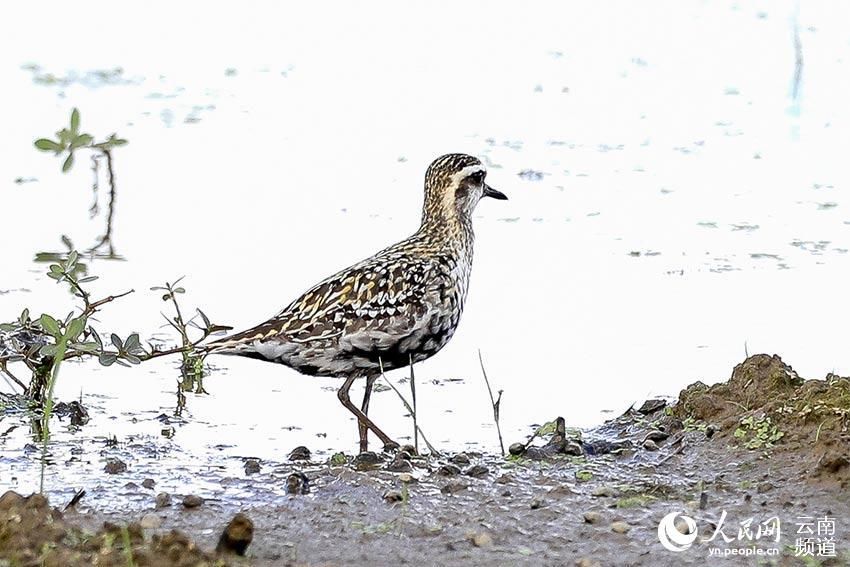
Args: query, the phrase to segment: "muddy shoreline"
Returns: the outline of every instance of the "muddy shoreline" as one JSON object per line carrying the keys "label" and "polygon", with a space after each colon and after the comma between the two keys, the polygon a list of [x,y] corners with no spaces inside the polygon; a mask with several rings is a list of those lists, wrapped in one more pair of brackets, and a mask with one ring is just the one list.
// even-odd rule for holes
{"label": "muddy shoreline", "polygon": [[[129,556],[136,565],[216,564],[285,565],[703,565],[722,560],[709,554],[725,552],[724,564],[809,565],[844,565],[850,563],[850,499],[846,490],[850,476],[848,417],[850,413],[850,380],[831,375],[822,380],[803,380],[776,356],[756,355],[737,365],[728,381],[709,387],[698,382],[683,390],[675,404],[653,399],[596,428],[585,430],[559,429],[557,420],[522,453],[508,457],[471,453],[431,456],[380,454],[376,459],[335,456],[327,462],[282,459],[279,463],[247,462],[244,475],[219,477],[224,497],[199,494],[201,501],[184,500],[185,494],[157,495],[170,471],[162,470],[162,478],[142,479],[127,471],[116,470],[128,483],[117,499],[126,499],[126,510],[100,509],[97,500],[84,496],[77,505],[61,513],[39,497],[22,498],[7,494],[0,501],[0,559],[11,565],[127,565]],[[672,511],[693,519],[700,537],[682,552],[665,549],[659,541],[658,522]],[[834,519],[834,554],[815,540],[812,557],[803,557],[796,532],[803,517]],[[241,511],[251,520],[253,536],[244,557],[238,554],[239,538],[247,538],[244,524],[237,532],[235,551],[215,551],[226,525]],[[775,516],[781,524],[778,539],[761,533]],[[688,533],[680,516],[675,526]],[[715,541],[701,541],[718,531]]]}

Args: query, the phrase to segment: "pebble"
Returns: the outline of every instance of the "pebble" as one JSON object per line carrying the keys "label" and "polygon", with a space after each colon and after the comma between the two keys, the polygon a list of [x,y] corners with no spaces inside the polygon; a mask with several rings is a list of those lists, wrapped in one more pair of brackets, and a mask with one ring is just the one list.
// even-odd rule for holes
{"label": "pebble", "polygon": [[773,484],[769,482],[761,482],[757,487],[757,493],[762,494],[771,490],[775,487],[774,486]]}
{"label": "pebble", "polygon": [[543,506],[543,500],[539,498],[535,498],[531,501],[530,505],[530,509],[534,510],[538,509]]}
{"label": "pebble", "polygon": [[292,461],[303,460],[309,461],[311,456],[311,452],[307,447],[303,446],[298,446],[291,451],[288,458]]}
{"label": "pebble", "polygon": [[599,486],[592,489],[591,495],[595,497],[613,497],[617,495],[617,491],[613,487],[607,486]]}
{"label": "pebble", "polygon": [[403,473],[397,476],[400,482],[407,484],[416,482],[416,479],[411,474],[407,473]]}
{"label": "pebble", "polygon": [[253,539],[254,525],[248,516],[243,513],[237,513],[229,523],[221,535],[216,550],[218,552],[229,552],[234,553],[240,556],[244,556],[247,549]]}
{"label": "pebble", "polygon": [[308,494],[310,490],[309,487],[309,479],[303,472],[296,472],[289,475],[286,482],[286,492],[289,494]]}
{"label": "pebble", "polygon": [[479,547],[487,547],[493,545],[493,538],[489,533],[485,532],[474,532],[476,533],[469,534],[468,538],[474,546]]}
{"label": "pebble", "polygon": [[645,436],[644,441],[650,440],[656,442],[656,443],[664,441],[670,437],[669,433],[663,431],[657,430],[651,431]]}
{"label": "pebble", "polygon": [[643,447],[645,450],[652,451],[657,451],[659,448],[656,442],[651,439],[646,439],[643,443]]}
{"label": "pebble", "polygon": [[441,493],[446,494],[451,494],[465,490],[468,488],[468,485],[462,482],[456,481],[451,481],[444,485],[441,489]]}
{"label": "pebble", "polygon": [[662,399],[650,399],[645,401],[642,405],[637,411],[642,414],[646,415],[655,412],[667,406],[666,401]]}
{"label": "pebble", "polygon": [[465,453],[459,453],[451,457],[450,461],[457,465],[462,466],[470,464],[469,456]]}
{"label": "pebble", "polygon": [[142,481],[142,485],[144,488],[152,490],[155,486],[156,482],[151,478],[147,478]]}
{"label": "pebble", "polygon": [[489,473],[489,469],[487,466],[480,464],[476,464],[464,471],[464,475],[478,478],[485,476]]}
{"label": "pebble", "polygon": [[411,471],[412,467],[409,461],[400,456],[407,453],[400,452],[393,461],[386,466],[386,470],[393,472],[400,472],[407,473]]}
{"label": "pebble", "polygon": [[399,502],[403,501],[404,499],[403,495],[400,491],[396,490],[387,490],[383,495],[383,499],[390,503]]}
{"label": "pebble", "polygon": [[601,563],[594,559],[586,557],[576,560],[575,563],[576,567],[601,567]]}
{"label": "pebble", "polygon": [[157,514],[150,513],[143,516],[140,521],[140,526],[144,529],[154,529],[159,528],[162,522],[161,518]]}
{"label": "pebble", "polygon": [[375,452],[369,451],[364,451],[355,457],[352,464],[357,471],[364,471],[376,469],[381,463],[381,459]]}
{"label": "pebble", "polygon": [[602,519],[602,514],[598,512],[594,511],[585,512],[583,516],[586,523],[593,524],[599,523]]}
{"label": "pebble", "polygon": [[525,444],[516,442],[510,445],[509,448],[509,452],[511,455],[518,456],[522,455],[525,451]]}
{"label": "pebble", "polygon": [[170,494],[165,492],[161,492],[156,495],[155,500],[155,508],[159,509],[171,506],[172,504],[172,498]]}
{"label": "pebble", "polygon": [[182,502],[183,506],[188,509],[198,508],[204,504],[204,500],[202,497],[192,494],[184,496]]}
{"label": "pebble", "polygon": [[439,474],[443,476],[454,476],[459,475],[461,471],[459,467],[453,464],[443,464],[438,471]]}
{"label": "pebble", "polygon": [[400,452],[404,452],[408,454],[408,456],[414,455],[418,455],[418,453],[413,445],[408,444],[404,444],[406,445],[401,446],[399,450]]}
{"label": "pebble", "polygon": [[128,466],[124,462],[119,459],[115,458],[108,458],[105,466],[104,471],[109,474],[116,474],[126,472]]}
{"label": "pebble", "polygon": [[631,530],[631,526],[625,522],[621,521],[616,521],[611,523],[610,527],[612,531],[616,533],[624,534]]}
{"label": "pebble", "polygon": [[260,472],[260,463],[258,459],[247,459],[244,464],[245,475],[250,475],[255,474]]}

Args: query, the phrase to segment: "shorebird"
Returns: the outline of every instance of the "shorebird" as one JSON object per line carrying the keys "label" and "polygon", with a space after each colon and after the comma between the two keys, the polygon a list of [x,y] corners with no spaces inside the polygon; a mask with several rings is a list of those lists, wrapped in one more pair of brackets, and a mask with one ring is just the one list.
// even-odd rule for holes
{"label": "shorebird", "polygon": [[[366,450],[369,429],[386,445],[397,446],[367,415],[373,384],[383,371],[406,366],[432,357],[448,342],[457,328],[466,299],[473,254],[472,214],[481,197],[508,198],[485,183],[486,169],[479,159],[466,154],[447,154],[432,161],[425,174],[425,193],[421,227],[409,237],[319,282],[272,318],[252,328],[208,344],[205,349],[210,354],[238,355],[284,364],[306,375],[340,377],[346,379],[337,392],[340,402],[357,417],[361,452]],[[348,391],[357,378],[367,379],[360,409],[351,402]]]}

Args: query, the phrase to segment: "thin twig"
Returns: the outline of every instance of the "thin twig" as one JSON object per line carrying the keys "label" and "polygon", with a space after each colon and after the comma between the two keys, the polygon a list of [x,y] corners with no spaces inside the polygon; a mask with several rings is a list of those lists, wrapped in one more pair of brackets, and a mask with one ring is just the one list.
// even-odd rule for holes
{"label": "thin twig", "polygon": [[481,351],[479,348],[478,352],[480,365],[481,369],[489,395],[493,412],[494,420],[496,426],[501,452],[503,456],[505,453],[503,439],[500,427],[500,416],[499,412],[501,399],[503,391],[501,390],[498,391],[498,397],[494,398],[487,374],[484,365]]}
{"label": "thin twig", "polygon": [[[399,397],[410,414],[415,417],[415,412],[404,396],[389,379],[385,375],[382,361],[379,356],[379,367],[381,375],[385,381]],[[440,452],[428,441],[426,436],[420,427],[416,424],[416,429],[422,437],[424,442],[433,456],[438,457],[440,456]]]}
{"label": "thin twig", "polygon": [[413,412],[412,414],[414,429],[414,447],[417,454],[419,453],[418,440],[417,408],[417,403],[415,383],[414,366],[412,356],[412,354],[409,355],[410,379],[410,384],[412,395]]}
{"label": "thin twig", "polygon": [[7,360],[0,360],[0,371],[6,376],[12,380],[26,392],[26,385],[16,377],[9,371],[7,367]]}

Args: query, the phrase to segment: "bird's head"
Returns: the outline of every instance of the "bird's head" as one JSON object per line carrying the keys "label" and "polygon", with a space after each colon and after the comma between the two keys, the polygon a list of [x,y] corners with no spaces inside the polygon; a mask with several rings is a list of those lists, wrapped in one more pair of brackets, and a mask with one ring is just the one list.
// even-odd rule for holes
{"label": "bird's head", "polygon": [[482,197],[490,197],[506,201],[507,196],[489,186],[485,181],[487,172],[485,167],[477,157],[458,153],[443,155],[432,162],[425,174],[425,204],[423,221],[439,219],[446,221],[454,220],[469,221],[476,206]]}

